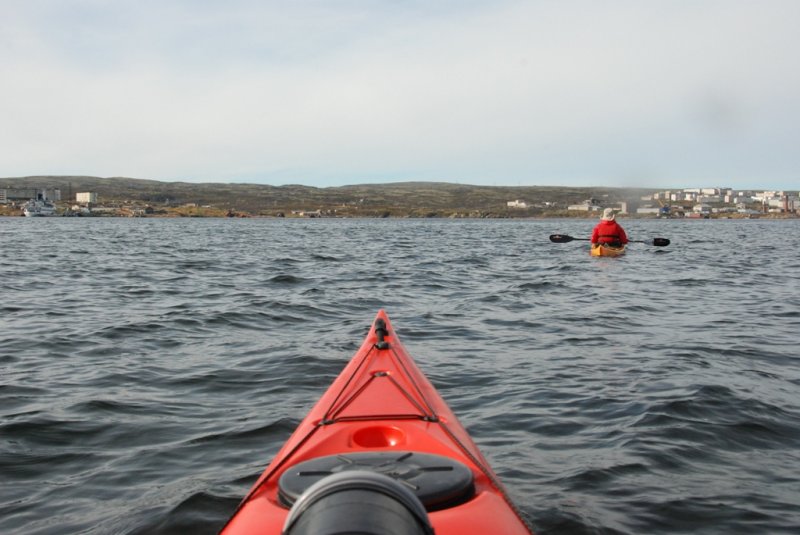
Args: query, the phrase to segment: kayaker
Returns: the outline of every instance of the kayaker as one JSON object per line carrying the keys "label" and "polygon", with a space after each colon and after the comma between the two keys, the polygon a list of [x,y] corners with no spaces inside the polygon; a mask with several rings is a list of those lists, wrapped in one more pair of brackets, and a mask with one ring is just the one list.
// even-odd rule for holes
{"label": "kayaker", "polygon": [[610,208],[606,208],[603,213],[600,222],[594,227],[591,238],[591,242],[593,246],[597,244],[605,244],[618,247],[628,243],[628,238],[623,228],[615,220],[616,213]]}

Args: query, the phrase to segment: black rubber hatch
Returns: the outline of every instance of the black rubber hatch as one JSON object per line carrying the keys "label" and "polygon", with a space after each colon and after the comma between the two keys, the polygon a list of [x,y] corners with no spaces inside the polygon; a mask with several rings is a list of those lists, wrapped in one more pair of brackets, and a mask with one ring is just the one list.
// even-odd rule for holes
{"label": "black rubber hatch", "polygon": [[474,485],[473,474],[467,466],[460,462],[443,456],[406,451],[345,453],[344,454],[315,458],[295,465],[286,470],[279,480],[279,496],[283,504],[290,507],[301,494],[313,484],[329,475],[349,470],[364,470],[379,473],[390,477],[400,482],[415,494],[428,511],[448,508],[465,502],[474,495]]}

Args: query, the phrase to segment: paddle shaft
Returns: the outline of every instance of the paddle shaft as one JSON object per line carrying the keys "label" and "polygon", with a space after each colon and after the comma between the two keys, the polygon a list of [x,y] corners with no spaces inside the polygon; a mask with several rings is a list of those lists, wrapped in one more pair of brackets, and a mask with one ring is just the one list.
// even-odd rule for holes
{"label": "paddle shaft", "polygon": [[[568,235],[554,234],[549,237],[550,240],[555,243],[567,243],[575,240],[584,241],[592,241],[588,238],[576,238]],[[657,246],[666,246],[670,244],[670,240],[665,238],[654,238],[651,240],[629,240],[629,242],[636,243],[640,243]]]}

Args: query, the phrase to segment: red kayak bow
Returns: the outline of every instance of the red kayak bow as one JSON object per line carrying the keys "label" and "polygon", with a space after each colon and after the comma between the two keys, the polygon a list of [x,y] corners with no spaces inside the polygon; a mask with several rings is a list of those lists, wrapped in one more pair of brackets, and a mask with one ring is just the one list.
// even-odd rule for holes
{"label": "red kayak bow", "polygon": [[250,490],[221,532],[225,534],[284,534],[289,535],[337,533],[414,534],[458,535],[481,534],[524,535],[532,532],[466,430],[402,346],[385,312],[381,310],[359,350],[301,423]]}

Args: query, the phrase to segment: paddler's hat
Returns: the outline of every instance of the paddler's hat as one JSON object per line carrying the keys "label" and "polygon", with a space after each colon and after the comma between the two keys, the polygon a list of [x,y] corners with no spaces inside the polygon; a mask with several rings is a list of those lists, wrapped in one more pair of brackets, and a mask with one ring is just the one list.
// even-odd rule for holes
{"label": "paddler's hat", "polygon": [[611,221],[615,220],[615,214],[612,208],[605,208],[603,214],[600,220]]}

